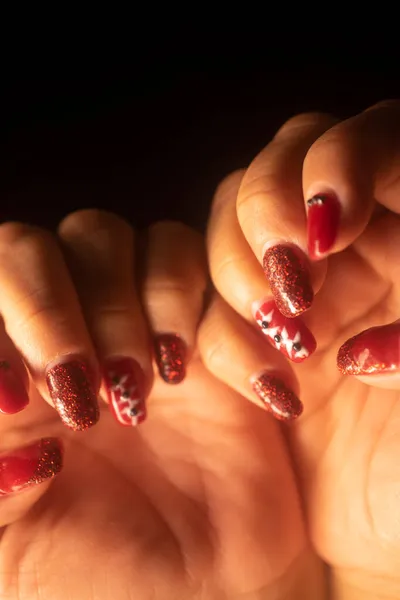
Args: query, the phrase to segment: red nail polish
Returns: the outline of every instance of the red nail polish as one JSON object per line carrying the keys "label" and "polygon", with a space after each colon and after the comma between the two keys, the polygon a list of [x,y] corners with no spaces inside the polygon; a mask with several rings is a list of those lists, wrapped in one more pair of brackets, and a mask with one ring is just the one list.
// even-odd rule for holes
{"label": "red nail polish", "polygon": [[61,471],[63,460],[63,451],[61,442],[55,438],[45,438],[35,443],[26,447],[15,450],[0,457],[0,496],[2,496],[21,491],[25,488],[42,483],[44,481],[53,477]]}
{"label": "red nail polish", "polygon": [[146,411],[144,393],[144,373],[137,361],[130,358],[112,358],[105,363],[104,370],[104,379],[111,411],[119,423],[128,426],[135,426],[142,422],[146,417]]}
{"label": "red nail polish", "polygon": [[303,405],[299,399],[284,383],[281,379],[267,372],[264,372],[252,379],[253,389],[261,400],[264,402],[266,407],[278,420],[287,421],[293,420],[300,416],[303,410]]}
{"label": "red nail polish", "polygon": [[310,280],[310,276],[307,259],[300,249],[284,244],[271,247],[265,252],[263,260],[263,268],[279,311],[285,316],[290,318],[295,317],[307,310],[312,304],[314,295]]}
{"label": "red nail polish", "polygon": [[183,381],[186,375],[186,368],[185,364],[187,355],[187,348],[185,342],[178,335],[166,333],[158,335],[155,339],[155,356],[160,375],[165,382],[171,384],[177,384]]}
{"label": "red nail polish", "polygon": [[307,216],[308,252],[310,257],[315,260],[322,258],[333,246],[337,236],[340,219],[341,206],[336,197],[332,194],[317,194],[307,201],[308,211]]}
{"label": "red nail polish", "polygon": [[28,393],[23,383],[11,368],[9,363],[4,360],[0,360],[0,412],[6,414],[14,414],[24,409],[28,405],[29,401]]}
{"label": "red nail polish", "polygon": [[273,300],[262,303],[255,313],[255,318],[262,331],[273,346],[293,362],[301,362],[310,356],[316,350],[316,342],[313,335],[300,318],[290,319],[282,315]]}
{"label": "red nail polish", "polygon": [[55,406],[60,415],[61,419],[65,425],[77,431],[83,431],[94,425],[99,419],[99,408],[97,400],[97,396],[92,381],[92,376],[87,365],[79,360],[72,360],[72,361],[60,363],[48,370],[46,377],[48,389]]}
{"label": "red nail polish", "polygon": [[344,343],[339,350],[337,358],[337,364],[340,371],[344,374],[357,375],[376,374],[387,373],[400,370],[400,323],[397,322],[384,326],[370,328],[351,338]]}

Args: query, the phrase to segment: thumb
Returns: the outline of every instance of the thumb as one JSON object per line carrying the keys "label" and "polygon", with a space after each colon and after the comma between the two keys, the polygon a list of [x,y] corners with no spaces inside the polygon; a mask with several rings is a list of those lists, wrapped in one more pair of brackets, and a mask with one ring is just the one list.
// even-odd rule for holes
{"label": "thumb", "polygon": [[338,368],[342,373],[355,376],[364,383],[376,387],[400,390],[400,319],[388,325],[373,327],[366,330],[347,340],[339,349],[337,359]]}
{"label": "thumb", "polygon": [[21,518],[39,499],[47,491],[50,480],[62,470],[63,452],[61,441],[56,438],[42,438],[22,447],[3,449],[0,454],[0,527],[3,527]]}

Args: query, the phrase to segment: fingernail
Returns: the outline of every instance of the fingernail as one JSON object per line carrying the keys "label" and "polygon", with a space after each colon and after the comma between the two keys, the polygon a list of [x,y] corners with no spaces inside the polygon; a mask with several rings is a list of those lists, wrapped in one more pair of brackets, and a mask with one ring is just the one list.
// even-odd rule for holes
{"label": "fingernail", "polygon": [[29,401],[28,393],[22,381],[15,373],[8,362],[4,360],[0,360],[0,412],[6,414],[13,414],[21,411],[28,405]]}
{"label": "fingernail", "polygon": [[15,450],[0,457],[0,496],[11,494],[41,483],[46,480],[51,479],[61,471],[63,463],[63,451],[61,442],[55,438],[44,438],[34,444]]}
{"label": "fingernail", "polygon": [[96,424],[99,419],[99,408],[96,394],[88,366],[84,363],[78,360],[72,360],[72,361],[59,363],[47,371],[46,380],[50,395],[58,412],[59,412],[61,419],[65,425],[77,431],[83,431]]}
{"label": "fingernail", "polygon": [[299,399],[285,384],[281,379],[267,372],[264,372],[253,378],[252,383],[253,389],[258,396],[264,403],[266,407],[278,420],[287,421],[293,420],[299,417],[303,410],[303,405]]}
{"label": "fingernail", "polygon": [[338,368],[343,374],[358,375],[387,373],[400,370],[400,323],[396,322],[389,325],[370,328],[351,338],[342,345],[338,352],[337,361]]}
{"label": "fingernail", "polygon": [[308,206],[307,217],[308,251],[310,257],[315,260],[322,258],[332,247],[336,239],[339,227],[341,206],[337,198],[332,194],[319,194],[306,201]]}
{"label": "fingernail", "polygon": [[187,348],[185,343],[179,335],[166,333],[158,335],[155,339],[155,357],[160,375],[165,382],[171,384],[177,384],[183,381],[186,375],[186,366]]}
{"label": "fingernail", "polygon": [[130,426],[135,426],[142,422],[146,417],[146,411],[144,393],[144,373],[137,361],[127,357],[110,359],[105,363],[104,370],[104,379],[111,411],[117,421],[123,425]]}
{"label": "fingernail", "polygon": [[274,301],[270,300],[260,304],[258,309],[255,310],[255,318],[261,330],[273,346],[293,362],[301,362],[310,356],[316,350],[316,340],[310,331],[300,318],[290,319],[282,315],[278,309]]}
{"label": "fingernail", "polygon": [[297,316],[307,310],[312,304],[314,295],[310,280],[310,276],[307,259],[300,249],[287,245],[280,244],[271,247],[265,252],[263,260],[263,268],[279,311],[285,316],[291,318]]}

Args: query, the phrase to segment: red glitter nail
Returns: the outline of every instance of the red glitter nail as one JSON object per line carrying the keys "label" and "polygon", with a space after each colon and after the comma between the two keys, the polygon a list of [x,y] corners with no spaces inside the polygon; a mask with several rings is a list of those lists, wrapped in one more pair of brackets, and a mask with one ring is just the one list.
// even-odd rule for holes
{"label": "red glitter nail", "polygon": [[284,383],[281,379],[267,372],[265,372],[252,379],[252,385],[254,390],[258,396],[264,403],[266,407],[278,420],[287,421],[293,420],[300,416],[303,410],[303,405],[299,399]]}
{"label": "red glitter nail", "polygon": [[315,260],[322,258],[332,247],[336,239],[339,227],[341,206],[336,197],[332,194],[318,194],[307,201],[308,211],[307,215],[308,245],[309,256]]}
{"label": "red glitter nail", "polygon": [[11,494],[40,483],[53,477],[61,471],[63,462],[63,451],[61,441],[55,438],[44,438],[34,444],[15,450],[0,457],[0,496]]}
{"label": "red glitter nail", "polygon": [[146,411],[144,393],[144,374],[139,364],[134,359],[123,357],[125,358],[114,358],[110,359],[105,363],[104,370],[104,379],[107,391],[111,411],[117,421],[123,425],[130,426],[135,426],[142,422],[146,417]]}
{"label": "red glitter nail", "polygon": [[273,300],[262,303],[255,313],[255,318],[262,331],[273,346],[288,358],[294,362],[301,362],[310,356],[316,350],[316,342],[314,337],[310,331],[300,318],[290,319],[282,315]]}
{"label": "red glitter nail", "polygon": [[288,245],[277,245],[270,248],[265,252],[263,260],[263,268],[279,311],[285,316],[290,318],[297,316],[311,307],[314,295],[310,280],[310,275],[306,257],[299,249]]}
{"label": "red glitter nail", "polygon": [[87,365],[79,360],[71,360],[73,361],[59,363],[47,371],[46,379],[50,395],[58,412],[64,424],[77,431],[85,430],[94,425],[99,419],[99,410],[96,393],[92,383],[92,377]]}
{"label": "red glitter nail", "polygon": [[15,373],[8,362],[4,360],[0,360],[0,412],[6,414],[14,414],[24,409],[29,404],[29,396],[22,380]]}
{"label": "red glitter nail", "polygon": [[155,356],[160,375],[165,382],[171,384],[177,384],[183,381],[186,375],[186,368],[185,364],[187,353],[187,348],[185,343],[182,338],[175,334],[166,333],[158,335],[155,339]]}
{"label": "red glitter nail", "polygon": [[337,364],[340,371],[344,374],[356,375],[379,374],[384,374],[400,370],[400,323],[396,322],[388,325],[370,328],[351,338],[344,343],[339,350],[337,358]]}

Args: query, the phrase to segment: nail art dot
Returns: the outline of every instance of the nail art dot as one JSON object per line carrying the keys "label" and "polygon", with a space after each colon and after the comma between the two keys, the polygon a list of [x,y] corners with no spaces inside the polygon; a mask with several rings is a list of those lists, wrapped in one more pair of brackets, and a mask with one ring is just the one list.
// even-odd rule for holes
{"label": "nail art dot", "polygon": [[274,339],[276,343],[280,343],[281,339],[281,336],[279,334],[275,334],[277,335],[274,335]]}
{"label": "nail art dot", "polygon": [[269,327],[270,323],[267,321],[262,321],[262,325],[261,323],[263,329],[267,329]]}
{"label": "nail art dot", "polygon": [[297,342],[293,343],[293,347],[292,345],[293,350],[298,351],[300,351],[302,346],[299,342]]}
{"label": "nail art dot", "polygon": [[324,204],[325,200],[325,197],[320,195],[317,195],[311,198],[312,199],[307,200],[307,205],[310,207],[316,205],[320,205]]}
{"label": "nail art dot", "polygon": [[124,391],[121,395],[124,399],[128,399],[130,396],[130,395],[129,391]]}
{"label": "nail art dot", "polygon": [[129,415],[132,417],[137,415],[138,414],[138,410],[135,408],[131,408],[129,412]]}

